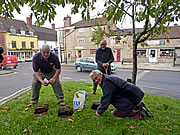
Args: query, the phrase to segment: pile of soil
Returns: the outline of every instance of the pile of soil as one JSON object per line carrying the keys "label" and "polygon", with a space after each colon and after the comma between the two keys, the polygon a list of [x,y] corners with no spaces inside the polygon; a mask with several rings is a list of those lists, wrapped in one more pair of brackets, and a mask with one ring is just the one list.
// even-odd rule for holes
{"label": "pile of soil", "polygon": [[94,110],[98,110],[97,109],[100,104],[100,102],[93,102],[92,107],[90,107]]}
{"label": "pile of soil", "polygon": [[72,116],[73,112],[73,108],[71,107],[62,107],[60,108],[59,108],[58,112],[58,116],[62,118],[66,118],[70,116]]}
{"label": "pile of soil", "polygon": [[35,109],[34,113],[36,116],[40,116],[44,115],[48,113],[48,104],[37,104],[35,105]]}

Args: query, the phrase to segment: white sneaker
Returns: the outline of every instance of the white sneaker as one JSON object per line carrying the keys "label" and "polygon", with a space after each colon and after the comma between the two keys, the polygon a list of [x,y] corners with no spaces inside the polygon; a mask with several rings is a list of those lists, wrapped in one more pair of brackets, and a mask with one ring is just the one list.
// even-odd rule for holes
{"label": "white sneaker", "polygon": [[59,105],[61,106],[65,106],[65,103],[64,102],[60,102]]}
{"label": "white sneaker", "polygon": [[31,103],[27,106],[30,107],[34,104]]}

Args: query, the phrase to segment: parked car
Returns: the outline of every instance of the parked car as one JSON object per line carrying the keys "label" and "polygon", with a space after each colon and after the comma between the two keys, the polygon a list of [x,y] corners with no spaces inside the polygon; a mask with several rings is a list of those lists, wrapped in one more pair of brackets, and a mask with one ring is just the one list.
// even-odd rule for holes
{"label": "parked car", "polygon": [[[78,72],[85,71],[91,71],[97,69],[97,64],[95,60],[95,57],[84,57],[82,58],[77,58],[75,62],[75,67]],[[116,67],[115,64],[111,63],[111,72],[115,72],[116,71]]]}
{"label": "parked car", "polygon": [[1,64],[0,62],[0,68],[3,70],[7,68],[14,68],[14,69],[18,66],[17,59],[15,55],[3,55],[4,59],[2,62]]}

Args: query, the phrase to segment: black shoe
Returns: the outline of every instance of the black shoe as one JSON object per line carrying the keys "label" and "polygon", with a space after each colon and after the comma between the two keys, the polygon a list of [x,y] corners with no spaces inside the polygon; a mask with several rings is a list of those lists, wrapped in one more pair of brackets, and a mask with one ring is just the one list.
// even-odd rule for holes
{"label": "black shoe", "polygon": [[144,116],[148,116],[146,117],[152,118],[152,116],[148,109],[146,107],[144,103],[142,102],[141,101],[138,105],[140,108],[141,114]]}

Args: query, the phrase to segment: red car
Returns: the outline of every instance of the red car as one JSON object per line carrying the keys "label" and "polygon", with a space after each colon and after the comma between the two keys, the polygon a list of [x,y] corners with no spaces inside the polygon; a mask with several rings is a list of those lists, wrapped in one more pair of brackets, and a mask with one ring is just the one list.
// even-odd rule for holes
{"label": "red car", "polygon": [[17,59],[15,55],[3,55],[4,59],[2,63],[0,63],[0,68],[3,70],[7,68],[14,68],[14,69],[18,66]]}

